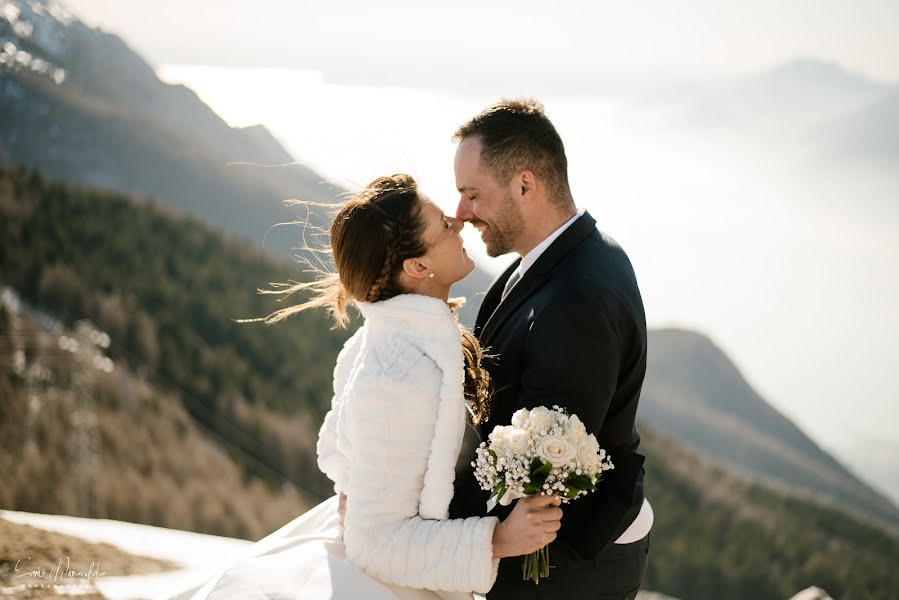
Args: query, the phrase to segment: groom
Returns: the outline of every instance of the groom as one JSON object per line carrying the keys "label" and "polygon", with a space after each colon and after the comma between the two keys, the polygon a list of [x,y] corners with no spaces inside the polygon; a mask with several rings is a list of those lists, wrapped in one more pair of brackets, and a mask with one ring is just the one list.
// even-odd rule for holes
{"label": "groom", "polygon": [[[482,111],[456,131],[455,178],[461,195],[456,216],[478,229],[491,257],[513,252],[520,256],[491,286],[479,311],[474,332],[493,359],[486,365],[496,386],[489,420],[480,427],[483,440],[496,425],[508,425],[517,408],[559,405],[578,415],[612,458],[615,468],[605,473],[595,492],[566,505],[557,540],[550,545],[551,575],[537,584],[522,580],[522,557],[503,559],[488,600],[576,597],[633,600],[639,588],[647,563],[652,511],[643,494],[643,457],[635,452],[640,440],[634,421],[646,368],[647,338],[644,310],[635,275],[627,255],[615,241],[598,230],[590,214],[575,207],[568,184],[567,161],[561,139],[539,103],[531,99],[505,100]],[[480,490],[473,475],[458,476],[449,515],[453,518],[485,515],[488,493]],[[494,515],[504,519],[513,507],[496,507]]]}

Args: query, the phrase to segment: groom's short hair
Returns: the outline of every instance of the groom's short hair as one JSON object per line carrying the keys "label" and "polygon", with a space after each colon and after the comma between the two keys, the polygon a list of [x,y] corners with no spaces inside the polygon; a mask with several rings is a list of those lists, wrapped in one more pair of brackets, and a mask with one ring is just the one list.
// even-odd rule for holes
{"label": "groom's short hair", "polygon": [[545,116],[543,104],[532,98],[503,99],[488,107],[464,124],[455,132],[453,139],[459,141],[469,138],[478,138],[482,145],[480,161],[498,181],[505,184],[517,173],[525,169],[531,170],[547,186],[551,202],[564,206],[572,202],[567,172],[567,161],[562,140],[550,120]]}

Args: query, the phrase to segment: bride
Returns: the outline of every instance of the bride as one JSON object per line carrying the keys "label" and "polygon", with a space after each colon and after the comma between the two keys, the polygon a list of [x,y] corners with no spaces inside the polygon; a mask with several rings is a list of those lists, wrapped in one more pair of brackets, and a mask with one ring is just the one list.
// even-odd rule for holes
{"label": "bride", "polygon": [[459,236],[463,222],[447,216],[419,190],[410,175],[378,178],[340,208],[330,228],[330,241],[337,273],[315,282],[295,285],[283,293],[307,289],[315,293],[310,301],[275,312],[267,320],[272,323],[307,308],[326,308],[340,325],[346,325],[348,304],[354,303],[364,315],[364,323],[346,343],[336,361],[332,406],[321,429],[317,446],[319,468],[334,482],[335,495],[252,546],[251,553],[224,569],[193,595],[194,599],[254,598],[351,599],[393,600],[470,598],[473,592],[484,594],[493,586],[500,558],[532,553],[555,539],[562,514],[557,498],[539,495],[520,500],[505,522],[493,517],[447,518],[455,476],[467,466],[459,463],[463,444],[475,446],[480,442],[474,424],[487,417],[490,378],[480,364],[482,352],[476,339],[456,323],[449,288],[475,268]]}

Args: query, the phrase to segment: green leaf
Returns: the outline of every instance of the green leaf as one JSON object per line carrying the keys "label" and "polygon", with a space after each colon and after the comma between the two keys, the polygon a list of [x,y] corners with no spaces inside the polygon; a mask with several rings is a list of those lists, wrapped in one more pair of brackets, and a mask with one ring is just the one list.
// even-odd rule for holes
{"label": "green leaf", "polygon": [[505,492],[507,487],[505,481],[499,481],[493,489],[492,496],[495,496],[500,499]]}
{"label": "green leaf", "polygon": [[551,462],[545,464],[541,464],[536,470],[532,470],[530,477],[530,485],[534,488],[535,492],[542,490],[543,486],[546,482],[547,477],[552,468]]}
{"label": "green leaf", "polygon": [[578,495],[580,490],[576,488],[566,485],[565,487],[566,489],[565,496],[570,499],[575,499]]}
{"label": "green leaf", "polygon": [[[547,462],[534,471],[532,467],[532,473],[538,475],[548,475],[551,471],[553,467],[552,463]],[[532,464],[533,466],[533,461]]]}
{"label": "green leaf", "polygon": [[585,475],[574,475],[569,477],[565,484],[580,490],[593,491],[595,487],[589,477]]}

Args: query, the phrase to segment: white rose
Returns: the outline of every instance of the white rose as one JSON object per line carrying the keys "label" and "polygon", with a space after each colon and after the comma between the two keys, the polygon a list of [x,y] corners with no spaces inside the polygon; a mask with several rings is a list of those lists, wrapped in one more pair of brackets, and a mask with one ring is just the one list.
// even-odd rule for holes
{"label": "white rose", "polygon": [[536,407],[530,411],[529,415],[530,419],[530,425],[535,431],[539,432],[552,427],[554,423],[553,415],[551,411],[544,407]]}
{"label": "white rose", "polygon": [[539,457],[555,466],[563,466],[573,459],[577,452],[577,448],[567,441],[564,437],[556,435],[550,435],[540,440],[537,446],[537,453]]}
{"label": "white rose", "polygon": [[566,431],[570,440],[576,444],[580,443],[586,435],[586,428],[577,415],[571,415],[566,426]]}
{"label": "white rose", "polygon": [[595,448],[585,439],[578,448],[577,459],[584,467],[596,469],[600,461]]}
{"label": "white rose", "polygon": [[507,428],[503,426],[497,425],[489,435],[488,437],[491,448],[498,451],[507,446],[508,442]]}
{"label": "white rose", "polygon": [[522,454],[527,450],[530,439],[530,436],[526,430],[515,426],[512,430],[507,432],[506,439],[509,449],[516,454]]}
{"label": "white rose", "polygon": [[526,409],[522,408],[515,412],[512,417],[511,421],[512,425],[522,428],[527,428],[530,423],[530,412]]}

